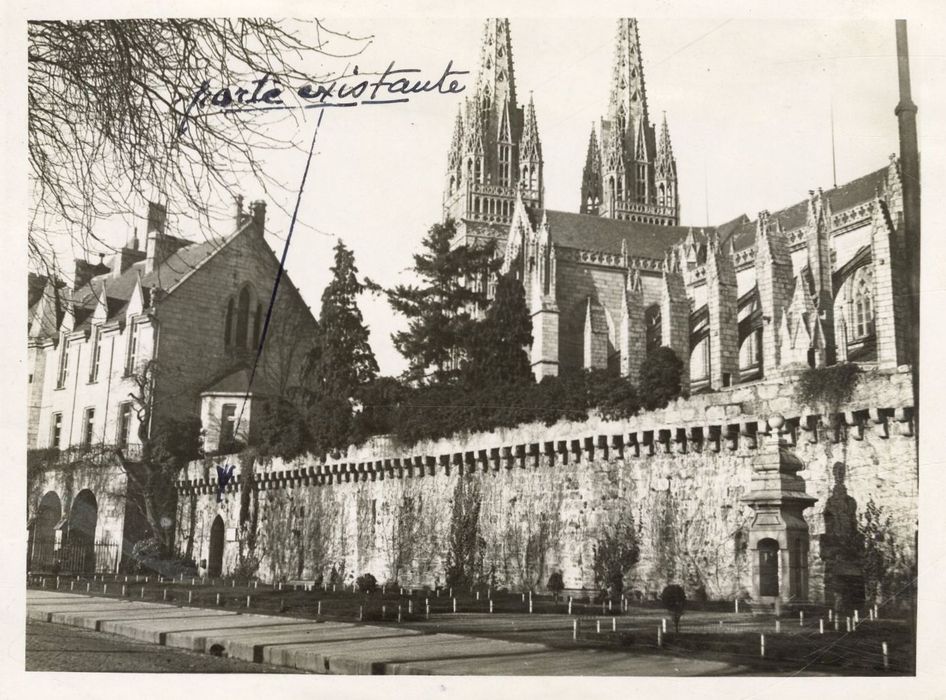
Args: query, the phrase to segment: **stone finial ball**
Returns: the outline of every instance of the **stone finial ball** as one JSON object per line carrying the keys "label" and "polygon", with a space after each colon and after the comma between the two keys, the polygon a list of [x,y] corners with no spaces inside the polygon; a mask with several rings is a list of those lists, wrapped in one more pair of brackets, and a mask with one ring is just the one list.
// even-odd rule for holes
{"label": "stone finial ball", "polygon": [[784,417],[780,414],[774,414],[768,418],[768,423],[769,427],[775,430],[779,430],[783,426],[785,421]]}

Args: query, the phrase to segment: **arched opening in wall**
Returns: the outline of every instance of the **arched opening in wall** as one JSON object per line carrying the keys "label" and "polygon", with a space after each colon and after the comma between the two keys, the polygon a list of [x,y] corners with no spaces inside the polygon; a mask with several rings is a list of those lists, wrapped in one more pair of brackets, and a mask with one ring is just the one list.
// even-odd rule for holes
{"label": "arched opening in wall", "polygon": [[87,489],[79,492],[74,499],[70,510],[68,536],[69,543],[63,564],[68,570],[82,572],[95,572],[95,536],[97,521],[97,501],[93,493]]}
{"label": "arched opening in wall", "polygon": [[762,364],[762,328],[755,328],[750,330],[741,343],[739,351],[739,382],[749,381],[761,378],[763,373]]}
{"label": "arched opening in wall", "polygon": [[661,324],[661,310],[659,304],[653,304],[645,309],[644,317],[645,327],[645,344],[646,354],[650,355],[660,348],[663,343]]}
{"label": "arched opening in wall", "polygon": [[35,517],[31,526],[28,570],[37,571],[51,570],[56,560],[56,540],[55,529],[62,517],[62,507],[60,497],[54,492],[50,491],[45,494],[40,501]]}
{"label": "arched opening in wall", "polygon": [[771,538],[764,538],[759,541],[757,546],[759,562],[759,596],[779,596],[779,545],[777,541]]}
{"label": "arched opening in wall", "polygon": [[208,559],[208,577],[219,577],[222,573],[225,527],[222,517],[218,514],[211,525]]}
{"label": "arched opening in wall", "polygon": [[709,341],[708,335],[696,342],[690,355],[691,390],[695,391],[709,384],[710,370]]}

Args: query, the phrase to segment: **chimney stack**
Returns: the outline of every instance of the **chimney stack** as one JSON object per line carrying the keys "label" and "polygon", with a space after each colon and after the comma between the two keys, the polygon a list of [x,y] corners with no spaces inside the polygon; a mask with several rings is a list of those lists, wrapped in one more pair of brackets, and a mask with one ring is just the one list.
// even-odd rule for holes
{"label": "chimney stack", "polygon": [[234,231],[239,230],[242,225],[243,219],[243,195],[236,195],[234,198]]}
{"label": "chimney stack", "polygon": [[251,214],[254,227],[258,235],[262,237],[265,232],[266,204],[265,201],[257,200],[250,204]]}

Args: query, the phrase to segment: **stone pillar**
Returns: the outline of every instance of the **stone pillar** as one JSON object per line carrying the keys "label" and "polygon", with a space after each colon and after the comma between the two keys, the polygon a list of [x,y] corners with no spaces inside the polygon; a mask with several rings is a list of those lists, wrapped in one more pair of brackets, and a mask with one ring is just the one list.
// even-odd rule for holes
{"label": "stone pillar", "polygon": [[873,301],[874,326],[877,351],[877,361],[881,368],[892,368],[911,362],[908,351],[909,317],[907,301],[909,286],[904,274],[902,260],[895,247],[895,232],[885,203],[875,196],[871,227],[871,238],[873,277],[874,282]]}
{"label": "stone pillar", "polygon": [[802,512],[818,501],[806,493],[804,480],[796,474],[805,466],[780,440],[779,431],[784,423],[783,416],[775,415],[767,421],[771,429],[768,434],[759,433],[759,448],[753,458],[753,473],[750,492],[742,499],[755,511],[749,534],[749,552],[752,562],[752,596],[755,601],[767,604],[808,601],[808,569],[809,529]]}
{"label": "stone pillar", "polygon": [[761,211],[758,218],[756,241],[755,275],[763,323],[762,330],[762,354],[763,376],[774,377],[780,364],[778,337],[784,311],[790,303],[793,287],[792,263],[785,235],[779,224],[771,225],[768,211]]}
{"label": "stone pillar", "polygon": [[531,362],[534,375],[537,381],[547,376],[557,376],[559,372],[559,311],[556,299],[556,265],[554,248],[544,237],[536,243],[536,265],[532,274],[530,307],[533,329],[533,341],[531,351]]}
{"label": "stone pillar", "polygon": [[834,304],[830,239],[831,233],[831,218],[830,205],[820,189],[815,193],[811,193],[808,210],[808,237],[807,242],[808,262],[814,284],[814,303],[817,317],[810,321],[810,332],[813,342],[816,367],[834,364],[836,360],[836,350],[834,338]]}
{"label": "stone pillar", "polygon": [[683,278],[678,266],[667,266],[663,274],[661,300],[661,337],[663,345],[673,350],[683,363],[683,369],[681,379],[681,390],[685,392],[689,390],[690,378],[689,362],[690,306]]}
{"label": "stone pillar", "polygon": [[719,389],[736,383],[738,379],[738,326],[737,309],[738,297],[735,272],[731,256],[715,239],[708,245],[706,269],[707,301],[709,320],[710,368],[710,384],[713,389]]}
{"label": "stone pillar", "polygon": [[645,354],[644,302],[642,285],[640,275],[635,269],[628,269],[625,290],[623,296],[622,314],[620,330],[620,367],[621,375],[629,378],[635,383],[639,380],[641,363]]}

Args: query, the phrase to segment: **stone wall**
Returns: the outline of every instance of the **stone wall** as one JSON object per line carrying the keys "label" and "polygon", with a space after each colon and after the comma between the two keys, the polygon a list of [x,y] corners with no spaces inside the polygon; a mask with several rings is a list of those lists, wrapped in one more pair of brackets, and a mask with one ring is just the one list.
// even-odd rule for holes
{"label": "stone wall", "polygon": [[[562,571],[567,588],[593,587],[594,545],[604,527],[632,515],[641,546],[641,561],[630,574],[627,587],[651,594],[670,581],[683,582],[691,591],[702,585],[711,597],[730,597],[750,588],[750,567],[744,547],[752,512],[741,500],[749,488],[757,446],[772,414],[784,415],[783,442],[807,467],[800,473],[817,502],[805,515],[810,527],[810,589],[813,600],[825,598],[825,564],[819,544],[828,521],[834,529],[860,516],[870,499],[895,521],[892,536],[907,560],[912,560],[916,522],[917,466],[912,421],[910,374],[902,367],[895,371],[867,370],[850,401],[836,412],[799,405],[791,381],[755,383],[693,397],[625,421],[609,422],[593,417],[584,423],[537,424],[419,444],[406,451],[382,439],[354,449],[338,460],[259,461],[240,455],[192,464],[181,486],[180,538],[182,550],[191,536],[196,560],[208,558],[210,525],[219,514],[227,528],[240,528],[241,512],[247,526],[224,545],[223,571],[232,571],[250,550],[261,557],[259,575],[265,580],[317,577],[334,569],[348,579],[366,572],[407,585],[444,583],[455,502],[479,501],[478,536],[483,553],[482,573],[497,586],[544,586],[551,571]],[[214,465],[225,463],[236,466],[236,480],[223,490],[218,503]],[[247,534],[256,524],[255,550]]]}

